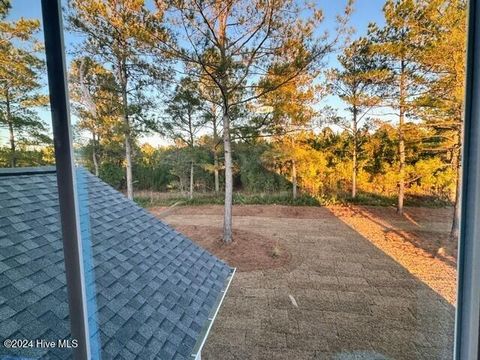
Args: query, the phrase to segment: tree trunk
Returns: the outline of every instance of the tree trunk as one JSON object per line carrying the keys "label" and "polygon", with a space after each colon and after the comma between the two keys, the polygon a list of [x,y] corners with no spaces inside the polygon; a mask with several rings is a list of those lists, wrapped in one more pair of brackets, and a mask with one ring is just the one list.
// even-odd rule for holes
{"label": "tree trunk", "polygon": [[213,107],[212,111],[213,121],[213,146],[214,168],[214,177],[215,189],[215,193],[219,193],[220,189],[219,180],[219,165],[217,148],[218,144],[218,137],[217,124],[215,110]]}
{"label": "tree trunk", "polygon": [[460,217],[460,208],[461,192],[462,182],[461,161],[460,157],[461,149],[460,145],[462,140],[462,130],[460,129],[458,136],[458,144],[454,150],[452,162],[456,173],[456,186],[455,193],[453,214],[452,225],[450,233],[449,240],[453,243],[458,240],[459,233]]}
{"label": "tree trunk", "polygon": [[224,152],[225,180],[224,220],[224,228],[223,241],[228,244],[233,241],[232,215],[233,199],[233,167],[230,128],[229,104],[228,83],[229,75],[226,70],[231,66],[225,53],[227,46],[227,22],[233,4],[229,2],[218,2],[216,11],[218,12],[218,39],[220,54],[220,58],[221,68],[219,76],[221,85],[220,90],[223,102],[222,107],[223,132]]}
{"label": "tree trunk", "polygon": [[404,133],[403,131],[405,111],[404,107],[405,101],[405,66],[403,60],[401,63],[400,86],[400,92],[399,123],[398,131],[399,139],[399,162],[400,160],[399,169],[398,198],[398,203],[397,210],[398,214],[402,215],[404,211],[405,182],[405,150]]}
{"label": "tree trunk", "polygon": [[194,177],[194,147],[195,143],[194,138],[194,134],[192,118],[192,114],[190,111],[188,114],[189,140],[188,144],[190,152],[191,159],[190,162],[190,176],[189,195],[189,199],[193,199]]}
{"label": "tree trunk", "polygon": [[216,149],[214,149],[214,175],[215,189],[215,193],[219,193],[220,189],[219,180],[219,173],[218,166],[219,168],[218,155]]}
{"label": "tree trunk", "polygon": [[15,141],[13,125],[11,121],[9,121],[8,124],[9,131],[10,151],[11,152],[10,163],[10,164],[13,169],[16,165],[16,145]]}
{"label": "tree trunk", "polygon": [[292,196],[294,200],[297,198],[297,176],[296,165],[296,161],[294,160],[292,160]]}
{"label": "tree trunk", "polygon": [[[297,197],[297,174],[296,163],[295,158],[292,158],[292,198],[295,200]],[[295,146],[295,139],[293,134],[290,138],[291,140],[291,144],[292,154],[294,154]]]}
{"label": "tree trunk", "polygon": [[357,138],[358,134],[357,123],[357,109],[355,105],[354,104],[353,111],[353,120],[352,124],[353,136],[353,147],[352,160],[353,164],[352,175],[352,182],[351,197],[354,199],[356,196],[357,172],[357,149],[358,143]]}
{"label": "tree trunk", "polygon": [[95,176],[99,177],[99,166],[97,156],[97,141],[96,137],[95,132],[92,132],[92,158],[94,166]]}
{"label": "tree trunk", "polygon": [[[128,199],[133,200],[133,189],[132,168],[132,152],[130,140],[130,136],[128,132],[126,132],[125,135],[125,147],[126,169],[126,173],[127,191],[127,195]],[[128,124],[128,119],[127,122]]]}
{"label": "tree trunk", "polygon": [[194,163],[195,162],[191,161],[190,166],[190,180],[189,197],[191,199],[193,199],[193,195],[194,181]]}
{"label": "tree trunk", "polygon": [[454,202],[453,219],[449,239],[452,243],[458,240],[459,233],[460,213],[460,208],[461,182],[461,167],[459,164],[457,167],[457,178],[455,196]]}
{"label": "tree trunk", "polygon": [[224,229],[223,240],[225,243],[229,243],[233,241],[232,230],[232,217],[233,195],[233,179],[231,142],[230,131],[230,121],[228,113],[228,108],[225,108],[223,118],[223,135],[224,147],[225,169],[225,190],[224,213]]}
{"label": "tree trunk", "polygon": [[399,214],[403,214],[404,208],[404,204],[405,182],[405,149],[403,129],[403,115],[402,113],[399,129],[399,154],[400,160],[399,173],[398,196],[398,204],[397,211]]}
{"label": "tree trunk", "polygon": [[9,133],[10,151],[11,152],[10,157],[10,164],[13,169],[16,165],[16,146],[14,130],[12,116],[11,117],[11,112],[9,96],[9,92],[10,91],[6,90],[6,116],[7,116],[6,120],[8,124]]}
{"label": "tree trunk", "polygon": [[130,127],[128,112],[127,82],[127,75],[126,71],[125,64],[121,62],[119,66],[119,75],[121,86],[123,113],[124,130],[125,140],[125,152],[126,172],[127,194],[128,199],[133,200],[133,187],[132,164],[132,153]]}
{"label": "tree trunk", "polygon": [[357,180],[357,154],[355,148],[353,151],[353,162],[352,179],[352,183],[351,196],[354,200],[356,197],[356,190],[357,184],[356,186]]}
{"label": "tree trunk", "polygon": [[179,176],[179,188],[181,195],[184,195],[184,188],[183,183],[182,176]]}

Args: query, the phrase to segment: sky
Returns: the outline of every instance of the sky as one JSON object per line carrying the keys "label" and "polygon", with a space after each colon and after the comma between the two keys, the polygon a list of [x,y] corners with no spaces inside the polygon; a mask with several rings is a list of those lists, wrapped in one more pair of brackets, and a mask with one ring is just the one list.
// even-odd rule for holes
{"label": "sky", "polygon": [[[382,8],[385,0],[356,0],[350,23],[356,31],[355,36],[361,36],[366,34],[368,23],[373,22],[381,25],[384,21],[382,12]],[[36,18],[41,20],[41,0],[12,0],[12,9],[7,19],[10,20],[15,20],[21,17],[28,18]],[[323,9],[325,18],[320,30],[322,31],[326,30],[330,33],[334,32],[336,24],[336,15],[341,14],[345,6],[347,0],[317,0],[319,5]],[[67,53],[67,66],[71,59],[68,53],[75,43],[77,43],[81,40],[77,35],[65,32],[65,45]],[[345,106],[338,97],[332,96],[327,96],[319,106],[323,106],[328,105],[339,109],[341,114]],[[155,146],[165,144],[165,140],[156,135],[152,135],[140,140],[143,142],[148,142]],[[48,124],[50,124],[50,114],[48,110],[39,110],[40,117]],[[326,61],[328,67],[333,67],[337,65],[336,54],[331,54]],[[8,138],[5,130],[0,130],[0,144],[6,143]],[[49,92],[48,91],[45,78],[45,93]],[[43,34],[39,33],[40,40],[43,40]],[[62,1],[66,7],[66,1],[62,0]],[[72,116],[72,123],[76,119]]]}

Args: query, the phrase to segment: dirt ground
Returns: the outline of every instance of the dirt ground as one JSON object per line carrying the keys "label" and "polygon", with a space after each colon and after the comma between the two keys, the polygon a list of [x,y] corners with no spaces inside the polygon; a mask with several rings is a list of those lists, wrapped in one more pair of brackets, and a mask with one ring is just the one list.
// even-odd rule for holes
{"label": "dirt ground", "polygon": [[454,249],[438,255],[437,249],[449,234],[451,209],[408,208],[404,217],[396,214],[394,209],[362,206],[338,207],[236,206],[234,210],[234,225],[237,241],[230,249],[219,242],[222,220],[222,206],[199,206],[170,209],[156,208],[151,211],[238,269],[203,351],[202,358],[208,359],[448,359],[452,358],[455,290],[455,262]]}
{"label": "dirt ground", "polygon": [[192,239],[193,239],[203,247],[220,258],[239,271],[249,271],[270,269],[287,266],[292,258],[290,252],[275,239],[263,236],[255,232],[244,230],[235,229],[233,232],[233,240],[232,244],[226,245],[222,240],[222,228],[218,227],[190,225],[180,225],[175,228]]}

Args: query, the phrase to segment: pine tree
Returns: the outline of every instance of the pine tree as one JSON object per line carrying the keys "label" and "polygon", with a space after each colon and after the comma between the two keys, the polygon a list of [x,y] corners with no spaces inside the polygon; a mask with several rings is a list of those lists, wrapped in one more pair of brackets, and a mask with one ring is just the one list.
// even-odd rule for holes
{"label": "pine tree", "polygon": [[463,117],[464,87],[466,52],[466,0],[431,0],[425,10],[421,29],[432,39],[431,46],[425,48],[420,61],[429,69],[432,80],[428,85],[427,92],[416,101],[422,118],[426,126],[434,131],[434,135],[427,144],[429,148],[437,153],[445,153],[456,175],[456,182],[454,198],[454,213],[450,237],[453,241],[458,237],[459,219],[459,207],[461,183],[461,149]]}
{"label": "pine tree", "polygon": [[398,153],[399,157],[398,182],[398,201],[397,210],[399,214],[403,214],[406,180],[406,173],[405,124],[408,116],[413,110],[413,104],[416,98],[422,93],[425,80],[424,76],[424,70],[420,62],[422,49],[429,45],[429,39],[419,28],[420,20],[422,16],[423,3],[415,0],[387,0],[383,9],[386,24],[381,28],[372,24],[369,28],[370,51],[374,54],[383,58],[390,75],[382,85],[387,91],[379,92],[384,99],[383,105],[391,108],[395,111],[398,118]]}
{"label": "pine tree", "polygon": [[190,174],[189,197],[193,199],[195,155],[194,151],[197,141],[198,132],[205,126],[206,120],[201,114],[201,103],[198,92],[196,89],[197,84],[189,78],[183,78],[175,90],[174,95],[170,101],[166,111],[167,117],[162,123],[162,131],[173,140],[178,141],[189,149],[190,163]]}
{"label": "pine tree", "polygon": [[159,59],[153,64],[148,57],[151,49],[147,45],[151,36],[164,39],[166,34],[162,27],[163,7],[153,14],[148,10],[143,0],[69,0],[70,12],[68,16],[69,24],[73,30],[86,35],[86,39],[81,50],[104,65],[110,67],[115,78],[123,126],[127,195],[129,199],[133,199],[133,178],[132,174],[133,160],[133,145],[136,127],[144,128],[142,112],[145,112],[147,103],[142,92],[155,80],[163,79],[166,75],[165,62],[161,54],[156,54]]}
{"label": "pine tree", "polygon": [[351,197],[355,199],[357,191],[357,174],[359,170],[358,157],[360,150],[360,138],[361,126],[366,125],[368,112],[381,103],[381,98],[375,94],[382,91],[381,86],[387,80],[389,75],[387,69],[383,63],[382,58],[370,53],[367,39],[361,38],[350,44],[338,58],[341,68],[332,71],[329,76],[330,84],[329,89],[348,105],[347,109],[351,115],[351,119],[346,120],[342,117],[335,116],[335,123],[347,131],[352,136],[352,178]]}
{"label": "pine tree", "polygon": [[41,77],[44,70],[44,63],[38,55],[42,48],[35,35],[39,32],[40,24],[39,20],[20,19],[16,21],[5,21],[9,8],[9,3],[5,3],[0,12],[0,125],[8,128],[10,148],[10,166],[15,167],[17,163],[17,146],[19,141],[41,143],[49,142],[46,126],[37,114],[36,107],[47,105],[47,97],[41,94]]}
{"label": "pine tree", "polygon": [[[311,67],[317,65],[332,48],[332,44],[323,37],[317,37],[315,31],[323,18],[322,13],[314,3],[309,5],[291,0],[268,2],[257,0],[238,0],[228,1],[210,0],[208,1],[185,1],[178,3],[173,3],[171,25],[177,29],[178,38],[176,43],[168,42],[163,38],[157,39],[157,46],[166,53],[198,71],[198,69],[214,83],[221,95],[224,157],[225,169],[224,243],[232,242],[233,169],[232,148],[233,113],[238,112],[238,107],[262,97],[288,83]],[[261,91],[257,81],[274,68],[283,75],[275,79]],[[164,3],[157,0],[158,8],[164,8]],[[183,24],[180,29],[177,24]]]}
{"label": "pine tree", "polygon": [[121,126],[120,117],[121,113],[118,107],[119,102],[118,94],[115,90],[115,79],[112,73],[100,64],[88,57],[83,57],[72,61],[69,77],[71,98],[73,103],[73,109],[79,118],[75,125],[76,129],[81,133],[83,131],[89,131],[91,138],[90,142],[92,151],[92,159],[95,175],[99,177],[99,172],[101,161],[101,143],[105,140],[112,140],[112,133],[121,131]]}
{"label": "pine tree", "polygon": [[199,96],[204,104],[202,107],[203,116],[207,127],[211,129],[212,133],[211,138],[207,137],[203,139],[208,141],[205,144],[210,150],[213,156],[213,162],[212,166],[206,165],[206,170],[214,173],[214,189],[215,193],[220,193],[220,172],[223,168],[220,161],[222,139],[221,141],[221,127],[222,129],[221,116],[222,100],[218,88],[208,75],[207,75],[200,70],[196,77],[200,77],[200,81],[197,81],[198,89],[197,89]]}
{"label": "pine tree", "polygon": [[[312,71],[300,75],[288,83],[276,90],[267,94],[262,100],[263,107],[259,108],[260,112],[267,113],[257,115],[263,118],[260,120],[265,122],[264,118],[269,116],[268,127],[262,131],[267,135],[272,135],[273,140],[276,144],[275,148],[277,152],[275,156],[285,164],[289,164],[290,168],[290,177],[292,184],[292,198],[296,199],[298,190],[297,167],[297,156],[298,152],[295,148],[301,144],[296,144],[296,140],[299,134],[314,127],[312,123],[317,113],[313,107],[320,96],[321,91],[313,82],[318,75],[316,71]],[[281,75],[273,74],[269,74],[263,80],[267,84],[271,81],[270,76],[276,77]]]}
{"label": "pine tree", "polygon": [[3,20],[8,13],[8,12],[11,8],[11,1],[9,0],[0,0],[0,19]]}

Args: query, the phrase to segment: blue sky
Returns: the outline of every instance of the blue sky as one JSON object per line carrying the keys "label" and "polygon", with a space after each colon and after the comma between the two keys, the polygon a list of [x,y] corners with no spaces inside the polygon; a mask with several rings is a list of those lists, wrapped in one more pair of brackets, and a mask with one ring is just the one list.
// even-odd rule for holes
{"label": "blue sky", "polygon": [[[369,22],[383,23],[383,19],[382,8],[385,0],[356,0],[354,8],[354,12],[351,19],[351,24],[356,30],[356,36],[365,35]],[[41,19],[41,5],[40,0],[12,0],[12,10],[8,18],[14,20],[21,17],[28,18],[36,18]],[[346,0],[318,0],[319,4],[324,11],[325,19],[321,30],[326,30],[332,33],[336,25],[336,15],[342,12],[345,6]],[[330,105],[341,110],[345,107],[338,98],[332,96],[322,100],[322,105]],[[79,38],[74,34],[65,33],[65,43],[67,52],[74,42],[78,42]],[[48,111],[40,110],[40,115],[48,124],[50,121],[50,115]],[[336,55],[332,54],[326,61],[329,66],[336,66]],[[163,143],[156,136],[151,136],[145,139],[145,140],[154,144]],[[4,131],[0,131],[0,143],[5,143],[7,139],[6,135]],[[40,33],[40,40],[43,40],[43,35]],[[67,2],[62,0],[65,4]]]}
{"label": "blue sky", "polygon": [[[383,23],[383,19],[382,8],[385,1],[383,0],[356,0],[355,7],[355,11],[352,17],[352,24],[360,34],[364,34],[369,22]],[[9,16],[9,19],[18,19],[19,17],[32,18],[41,18],[41,9],[40,0],[12,0],[12,10]],[[325,21],[324,25],[330,29],[333,29],[335,25],[335,15],[342,11],[346,3],[346,0],[320,0],[318,1],[325,14]],[[67,34],[66,37],[66,43],[69,43],[75,40],[73,35]],[[62,0],[65,5],[66,1]]]}

